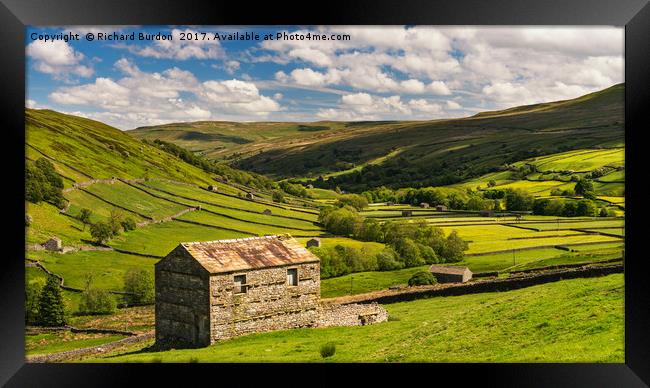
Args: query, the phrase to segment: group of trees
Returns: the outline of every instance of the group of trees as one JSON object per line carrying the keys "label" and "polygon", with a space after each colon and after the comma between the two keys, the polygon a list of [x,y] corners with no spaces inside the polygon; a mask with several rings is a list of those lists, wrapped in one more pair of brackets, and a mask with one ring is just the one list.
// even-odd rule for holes
{"label": "group of trees", "polygon": [[[69,320],[69,314],[66,310],[60,287],[60,280],[53,276],[48,276],[47,279],[39,278],[28,283],[26,288],[25,311],[25,320],[28,325],[51,326],[65,326]],[[132,268],[125,273],[123,280],[125,294],[124,301],[128,306],[141,305],[153,303],[155,295],[153,276],[150,271],[140,268]],[[101,289],[93,287],[93,276],[90,272],[86,277],[85,286],[81,296],[77,313],[84,315],[111,314],[115,312],[117,307],[117,301],[115,296],[105,289]]]}
{"label": "group of trees", "polygon": [[116,210],[112,210],[107,221],[100,221],[93,223],[90,222],[91,211],[87,209],[82,209],[78,217],[85,225],[90,224],[90,234],[97,243],[103,244],[111,238],[117,236],[123,231],[128,231],[136,229],[136,222],[132,217],[128,217]]}
{"label": "group of trees", "polygon": [[53,276],[49,276],[46,280],[42,279],[37,279],[27,284],[26,290],[25,309],[25,319],[26,323],[31,325],[52,326],[62,326],[66,324],[68,319],[64,306],[63,298],[61,294],[59,279]]}
{"label": "group of trees", "polygon": [[593,201],[586,199],[576,201],[576,200],[542,199],[538,199],[534,201],[533,210],[533,214],[539,215],[558,216],[566,217],[585,216],[593,217],[597,216],[604,217],[612,217],[616,215],[615,210],[604,208],[606,207],[599,208]]}
{"label": "group of trees", "polygon": [[375,255],[368,255],[349,247],[317,248],[313,250],[321,259],[321,270],[323,278],[343,275],[351,272],[381,270],[391,270],[419,266],[426,264],[453,262],[462,260],[464,253],[468,248],[468,244],[454,230],[446,237],[442,229],[429,225],[425,222],[388,221],[381,223],[375,219],[362,217],[352,206],[341,203],[341,207],[329,207],[322,210],[319,219],[327,230],[334,234],[352,237],[358,240],[378,242],[386,244],[387,248]]}
{"label": "group of trees", "polygon": [[37,203],[44,201],[60,208],[64,207],[66,202],[62,194],[63,184],[62,178],[56,172],[52,163],[48,160],[44,158],[40,158],[34,162],[26,162],[25,185],[26,200],[33,203]]}

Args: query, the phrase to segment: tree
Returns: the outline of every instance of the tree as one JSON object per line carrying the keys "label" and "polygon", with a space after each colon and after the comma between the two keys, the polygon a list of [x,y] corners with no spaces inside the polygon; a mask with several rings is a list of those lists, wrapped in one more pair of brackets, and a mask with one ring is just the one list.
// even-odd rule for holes
{"label": "tree", "polygon": [[368,206],[368,201],[366,197],[361,195],[353,194],[347,194],[345,195],[341,195],[336,204],[338,207],[349,206],[359,211]]}
{"label": "tree", "polygon": [[586,199],[578,202],[576,209],[576,215],[581,216],[587,216],[592,217],[597,215],[598,213],[598,209],[594,202],[590,200]]}
{"label": "tree", "polygon": [[127,271],[124,276],[124,291],[130,294],[126,297],[128,305],[135,305],[148,304],[153,302],[155,293],[154,286],[154,281],[150,272],[141,268],[132,268]]}
{"label": "tree", "polygon": [[135,230],[137,225],[136,224],[135,220],[131,217],[126,217],[125,219],[120,222],[122,223],[120,223],[124,231],[127,232],[125,231]]}
{"label": "tree", "polygon": [[109,223],[101,221],[91,225],[90,229],[90,233],[94,240],[99,244],[103,244],[109,239],[113,236],[113,229]]}
{"label": "tree", "polygon": [[49,276],[47,281],[40,294],[38,304],[38,324],[45,326],[62,326],[66,324],[65,309],[60,289],[59,279],[53,276]]}
{"label": "tree", "polygon": [[99,289],[93,289],[92,284],[93,277],[92,273],[86,273],[85,287],[82,293],[79,305],[79,313],[88,315],[107,314],[111,314],[115,312],[116,308],[116,302],[114,298],[107,290]]}
{"label": "tree", "polygon": [[510,189],[506,191],[505,197],[506,209],[510,211],[523,211],[532,210],[534,201],[534,197],[530,194],[523,190],[519,189]]}
{"label": "tree", "polygon": [[496,181],[494,180],[490,180],[487,185],[488,187],[492,187],[496,186]]}
{"label": "tree", "polygon": [[38,278],[34,280],[29,282],[26,287],[25,304],[25,320],[26,324],[34,325],[38,323],[38,319],[39,303],[40,295],[45,284],[45,279],[41,278]]}
{"label": "tree", "polygon": [[86,226],[91,224],[90,220],[92,213],[91,209],[83,208],[80,211],[79,215],[79,219],[82,223],[84,226],[84,231]]}
{"label": "tree", "polygon": [[124,215],[120,212],[116,210],[111,210],[109,217],[108,225],[110,226],[111,233],[111,237],[118,236],[122,228],[122,222],[124,219]]}
{"label": "tree", "polygon": [[285,202],[285,198],[283,193],[282,192],[278,190],[274,190],[272,194],[272,199],[274,202],[278,202],[281,203]]}
{"label": "tree", "polygon": [[414,273],[408,281],[408,286],[412,286],[431,285],[437,283],[437,281],[431,273],[427,271],[419,271]]}
{"label": "tree", "polygon": [[396,252],[392,248],[388,247],[376,254],[378,269],[381,271],[387,271],[404,268],[404,264],[396,259]]}
{"label": "tree", "polygon": [[584,178],[580,178],[576,183],[574,189],[575,194],[583,197],[587,199],[595,199],[595,192],[594,187],[592,181]]}
{"label": "tree", "polygon": [[453,230],[447,237],[444,246],[443,251],[441,255],[447,262],[456,262],[462,260],[464,253],[469,247],[468,243],[459,236],[456,230]]}

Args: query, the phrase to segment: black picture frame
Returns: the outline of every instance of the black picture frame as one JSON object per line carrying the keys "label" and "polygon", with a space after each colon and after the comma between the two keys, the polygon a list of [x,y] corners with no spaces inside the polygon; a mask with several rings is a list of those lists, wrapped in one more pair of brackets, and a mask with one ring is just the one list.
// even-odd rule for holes
{"label": "black picture frame", "polygon": [[[2,0],[0,6],[0,46],[3,55],[0,76],[0,117],[4,118],[3,141],[5,242],[3,252],[3,267],[0,271],[0,383],[9,386],[113,386],[135,382],[141,377],[172,383],[200,384],[207,377],[220,384],[228,377],[236,377],[242,386],[256,382],[281,383],[279,368],[306,375],[298,381],[314,385],[376,384],[396,378],[400,384],[416,383],[423,378],[440,385],[449,376],[457,384],[479,384],[491,386],[609,386],[634,387],[650,385],[650,295],[642,243],[646,216],[642,203],[644,171],[643,153],[645,149],[644,132],[649,130],[647,112],[649,106],[650,64],[647,58],[650,33],[650,7],[645,0],[608,1],[570,0],[534,1],[499,0],[411,1],[367,0],[351,2],[338,1],[293,3],[289,2],[178,1],[162,0],[133,1],[121,0],[94,2],[79,0],[52,1],[38,0]],[[24,266],[24,235],[19,227],[24,217],[24,164],[25,44],[25,25],[71,25],[155,24],[210,25],[395,25],[606,25],[625,26],[625,60],[626,222],[625,297],[625,364],[350,364],[282,365],[202,364],[173,365],[133,364],[102,365],[79,364],[26,364],[24,358]]]}

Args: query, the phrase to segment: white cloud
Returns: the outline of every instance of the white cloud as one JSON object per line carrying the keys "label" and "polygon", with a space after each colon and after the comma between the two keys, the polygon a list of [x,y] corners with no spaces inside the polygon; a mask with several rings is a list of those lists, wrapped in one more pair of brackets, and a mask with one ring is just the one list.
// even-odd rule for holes
{"label": "white cloud", "polygon": [[29,44],[26,49],[26,53],[34,62],[34,68],[38,71],[43,73],[50,74],[57,79],[65,79],[72,74],[81,77],[90,77],[93,73],[93,69],[80,63],[85,58],[83,54],[77,51],[65,41],[59,40],[51,42],[47,42],[36,40]]}
{"label": "white cloud", "polygon": [[145,125],[153,125],[173,121],[204,120],[213,118],[220,119],[246,120],[252,117],[265,117],[272,112],[280,111],[282,108],[276,100],[261,94],[253,83],[235,79],[229,80],[211,80],[200,82],[191,72],[174,67],[158,72],[144,72],[131,62],[124,58],[117,61],[114,65],[125,76],[117,80],[101,77],[96,79],[94,83],[60,88],[50,94],[49,99],[61,105],[84,106],[88,109],[97,109],[101,111],[88,113],[89,117],[102,120],[123,129],[127,129]]}
{"label": "white cloud", "polygon": [[177,60],[200,59],[216,59],[223,56],[224,52],[218,40],[206,40],[198,39],[186,40],[181,40],[183,34],[188,34],[192,35],[199,32],[188,28],[184,30],[178,29],[171,29],[172,40],[161,40],[147,46],[142,47],[135,45],[114,45],[115,48],[127,48],[131,53],[145,57],[151,57],[159,59],[173,59]]}

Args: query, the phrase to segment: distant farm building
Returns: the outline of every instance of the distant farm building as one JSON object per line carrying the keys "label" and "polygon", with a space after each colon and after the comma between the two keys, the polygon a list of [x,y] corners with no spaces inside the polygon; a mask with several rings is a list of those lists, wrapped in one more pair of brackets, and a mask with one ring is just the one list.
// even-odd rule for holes
{"label": "distant farm building", "polygon": [[306,242],[306,246],[307,248],[312,247],[321,247],[321,242],[320,238],[312,238]]}
{"label": "distant farm building", "polygon": [[303,327],[350,326],[370,324],[387,320],[386,310],[379,305],[320,305],[320,260],[289,235],[279,235],[204,242],[182,243],[155,265],[155,306],[156,344],[165,347],[198,347],[207,346],[220,340],[251,333]]}
{"label": "distant farm building", "polygon": [[211,186],[208,186],[208,190],[214,192],[218,192],[218,190],[217,186],[213,185],[209,185]]}
{"label": "distant farm building", "polygon": [[251,200],[255,199],[254,194],[250,192],[248,192],[248,194],[247,192],[245,196],[247,199],[251,199]]}
{"label": "distant farm building", "polygon": [[403,210],[401,214],[402,214],[402,217],[411,217],[412,215],[412,210]]}
{"label": "distant farm building", "polygon": [[429,268],[429,272],[436,278],[439,283],[462,283],[466,282],[472,278],[472,273],[467,267],[457,266],[445,266],[433,265]]}
{"label": "distant farm building", "polygon": [[263,212],[264,215],[272,215],[272,211],[269,209],[265,209]]}
{"label": "distant farm building", "polygon": [[492,211],[482,211],[479,213],[481,217],[494,217],[494,214],[496,214]]}
{"label": "distant farm building", "polygon": [[421,202],[419,206],[422,208],[428,208],[431,206],[427,203],[425,202]]}
{"label": "distant farm building", "polygon": [[46,249],[52,251],[61,251],[63,247],[62,246],[62,240],[56,237],[53,237],[46,241],[42,246]]}
{"label": "distant farm building", "polygon": [[443,205],[437,205],[436,208],[436,210],[440,212],[444,211],[448,211],[447,206]]}
{"label": "distant farm building", "polygon": [[390,201],[386,202],[386,205],[389,206],[393,206],[394,204],[394,202],[393,201]]}

